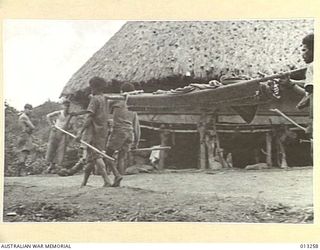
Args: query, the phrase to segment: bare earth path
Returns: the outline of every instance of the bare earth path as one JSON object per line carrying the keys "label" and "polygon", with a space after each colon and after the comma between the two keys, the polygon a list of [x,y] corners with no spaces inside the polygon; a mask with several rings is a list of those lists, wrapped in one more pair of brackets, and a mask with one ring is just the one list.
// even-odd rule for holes
{"label": "bare earth path", "polygon": [[252,222],[313,223],[313,185],[312,180],[313,168],[307,167],[305,168],[292,168],[288,170],[275,169],[246,171],[242,170],[233,170],[209,173],[192,170],[188,171],[166,171],[161,173],[143,174],[125,176],[121,188],[102,188],[102,179],[98,176],[91,176],[87,187],[79,188],[83,175],[77,175],[69,177],[59,177],[55,175],[46,175],[19,177],[6,177],[4,195],[4,221],[162,221],[181,221],[192,222],[196,221],[219,222]]}

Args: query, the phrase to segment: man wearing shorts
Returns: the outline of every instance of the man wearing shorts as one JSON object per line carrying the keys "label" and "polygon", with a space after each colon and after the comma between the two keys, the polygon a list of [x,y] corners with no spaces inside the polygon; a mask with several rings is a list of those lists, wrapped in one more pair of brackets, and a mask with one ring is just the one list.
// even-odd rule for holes
{"label": "man wearing shorts", "polygon": [[[117,169],[114,165],[110,168],[116,170],[114,182],[112,186],[116,187],[120,185],[122,178],[118,171],[123,174],[125,170],[125,159],[127,154],[131,148],[137,148],[140,138],[140,129],[138,117],[136,112],[129,111],[126,104],[126,100],[121,100],[117,101],[112,101],[110,104],[113,115],[113,128],[111,133],[108,139],[106,149],[106,155],[112,156],[118,150],[118,158],[117,160],[118,164]],[[135,90],[134,86],[130,83],[126,83],[122,85],[121,90],[122,93],[130,92]],[[115,163],[109,162],[107,164],[113,164]]]}
{"label": "man wearing shorts", "polygon": [[17,170],[17,176],[21,176],[21,170],[26,167],[25,165],[27,158],[34,146],[32,142],[32,133],[35,127],[31,121],[30,116],[32,112],[33,107],[29,104],[24,105],[24,110],[19,117],[18,122],[22,130],[21,136],[18,141],[18,148],[19,154],[18,158],[19,160]]}
{"label": "man wearing shorts", "polygon": [[[106,101],[103,92],[104,88],[106,87],[106,83],[104,79],[99,77],[93,77],[89,82],[92,94],[87,110],[79,112],[73,115],[87,114],[87,116],[83,127],[77,137],[78,142],[85,132],[86,142],[90,144],[102,152],[104,150],[106,142],[107,128],[107,124]],[[87,147],[87,153],[86,166],[84,172],[84,178],[81,186],[85,186],[91,173],[94,168],[95,164],[98,168],[101,174],[104,181],[103,187],[107,187],[112,185],[109,179],[103,159],[102,155],[91,149]]]}

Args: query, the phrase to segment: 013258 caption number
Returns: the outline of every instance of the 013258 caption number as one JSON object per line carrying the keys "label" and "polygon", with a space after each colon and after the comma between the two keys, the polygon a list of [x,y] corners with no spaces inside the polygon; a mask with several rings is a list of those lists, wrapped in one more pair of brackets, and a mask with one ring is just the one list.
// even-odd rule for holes
{"label": "013258 caption number", "polygon": [[300,248],[303,249],[316,249],[320,246],[317,244],[300,244]]}

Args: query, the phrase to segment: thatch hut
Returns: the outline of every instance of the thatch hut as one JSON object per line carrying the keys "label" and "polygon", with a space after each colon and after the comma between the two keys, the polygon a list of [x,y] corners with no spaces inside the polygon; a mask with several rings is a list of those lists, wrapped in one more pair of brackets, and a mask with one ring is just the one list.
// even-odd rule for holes
{"label": "thatch hut", "polygon": [[[117,92],[122,82],[130,82],[146,92],[151,92],[160,89],[170,89],[185,86],[192,82],[205,83],[213,79],[220,80],[223,75],[245,75],[255,79],[262,73],[267,75],[291,70],[305,66],[301,58],[299,47],[303,36],[313,31],[313,20],[248,20],[246,21],[180,21],[140,21],[128,22],[97,52],[73,75],[62,91],[62,95],[70,96],[77,103],[86,103],[88,93],[88,80],[94,76],[104,77],[111,87],[109,91]],[[282,99],[259,109],[256,117],[250,125],[242,121],[233,110],[227,109],[221,110],[217,123],[218,132],[231,132],[232,136],[226,136],[226,141],[233,138],[238,132],[246,138],[250,137],[254,132],[259,135],[263,134],[262,144],[266,144],[266,138],[265,133],[273,131],[273,126],[287,123],[267,110],[271,107],[278,107],[299,119],[299,123],[307,123],[307,115],[305,111],[299,112],[295,110],[295,104],[300,98],[293,93],[289,93]],[[141,112],[141,116],[148,128],[162,131],[165,123],[170,123],[170,132],[178,132],[174,142],[178,145],[186,145],[185,141],[200,141],[197,128],[201,114],[181,113],[163,113],[156,117],[147,112]],[[193,155],[201,153],[193,144],[187,153],[179,147],[174,150],[176,154],[182,151],[184,155],[191,155],[190,151],[194,150]],[[253,136],[252,141],[244,144],[255,147],[256,136]],[[191,132],[185,133],[177,144],[177,138],[181,131]],[[296,78],[303,78],[303,75],[297,75]],[[152,123],[147,121],[152,116]]]}

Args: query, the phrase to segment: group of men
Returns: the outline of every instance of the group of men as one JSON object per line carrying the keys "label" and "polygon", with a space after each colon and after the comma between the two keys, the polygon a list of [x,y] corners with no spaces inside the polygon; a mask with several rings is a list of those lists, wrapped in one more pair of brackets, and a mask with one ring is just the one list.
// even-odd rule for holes
{"label": "group of men", "polygon": [[[98,77],[93,77],[89,82],[92,94],[89,104],[87,109],[74,113],[69,113],[70,101],[68,100],[63,101],[64,110],[53,112],[47,116],[48,121],[52,128],[50,135],[46,158],[50,165],[48,170],[50,171],[55,168],[55,164],[61,165],[65,149],[65,145],[66,135],[55,127],[68,129],[69,124],[71,117],[86,114],[87,116],[84,124],[77,136],[78,142],[82,139],[100,151],[104,151],[107,155],[112,157],[117,150],[118,152],[118,166],[99,153],[90,148],[86,148],[86,166],[84,170],[84,178],[81,186],[85,186],[90,176],[96,165],[102,177],[104,182],[103,186],[119,186],[122,178],[118,168],[123,168],[124,161],[124,157],[131,147],[137,147],[140,137],[140,131],[138,118],[136,113],[129,111],[126,105],[126,97],[119,100],[114,100],[111,106],[113,110],[113,126],[112,131],[108,139],[106,138],[107,132],[107,127],[108,113],[106,109],[107,105],[107,99],[103,93],[106,86],[105,79]],[[303,82],[294,80],[289,77],[280,79],[280,84],[286,88],[290,88],[303,96],[297,107],[299,109],[308,106],[310,111],[309,115],[310,119],[309,125],[306,132],[312,140],[313,106],[313,66],[314,44],[314,34],[309,34],[302,39],[302,57],[307,65],[306,78]],[[24,111],[19,117],[19,122],[22,129],[22,134],[19,141],[19,148],[20,154],[18,168],[18,175],[24,166],[28,155],[32,148],[32,141],[31,136],[34,126],[29,118],[32,108],[31,104],[25,104]],[[122,85],[121,92],[129,92],[134,91],[134,85],[127,83]],[[113,183],[110,182],[106,168],[107,164],[115,176]],[[52,121],[55,117],[55,122]]]}
{"label": "group of men", "polygon": [[[70,102],[67,98],[62,101],[63,109],[58,111],[53,112],[47,115],[47,120],[51,127],[46,155],[46,159],[49,164],[48,172],[60,170],[62,165],[67,143],[66,142],[68,135],[62,132],[70,129],[70,121],[73,117],[81,115],[86,115],[84,123],[76,137],[76,141],[83,142],[93,147],[82,146],[85,150],[85,160],[84,177],[81,186],[85,186],[91,174],[97,168],[99,174],[103,177],[103,187],[118,187],[123,178],[118,169],[124,170],[124,160],[130,149],[137,148],[140,138],[140,130],[139,121],[136,113],[128,110],[126,103],[127,99],[127,93],[134,91],[134,86],[129,83],[125,83],[121,87],[122,96],[107,96],[103,92],[107,84],[103,78],[99,77],[94,77],[88,82],[91,90],[90,100],[87,109],[76,112],[70,112]],[[23,135],[20,142],[20,146],[19,174],[25,163],[28,155],[32,149],[32,141],[31,136],[34,126],[29,118],[32,108],[31,104],[26,104],[24,111],[19,117],[19,122],[23,130]],[[110,107],[113,115],[113,125],[110,133],[108,133],[109,112],[108,107]],[[110,182],[106,165],[111,170],[114,176],[113,184]],[[118,151],[117,164],[110,159],[115,155]],[[103,154],[107,154],[108,158],[104,157]]]}

